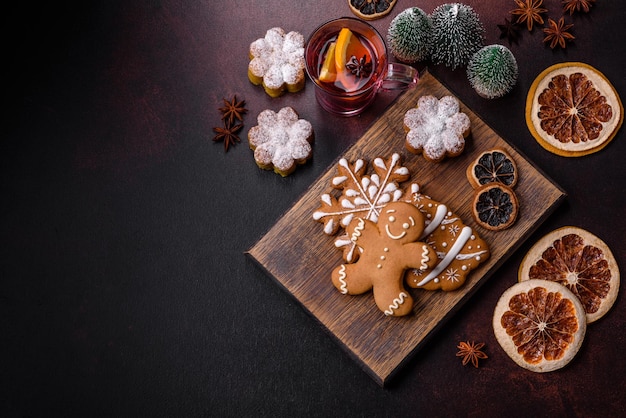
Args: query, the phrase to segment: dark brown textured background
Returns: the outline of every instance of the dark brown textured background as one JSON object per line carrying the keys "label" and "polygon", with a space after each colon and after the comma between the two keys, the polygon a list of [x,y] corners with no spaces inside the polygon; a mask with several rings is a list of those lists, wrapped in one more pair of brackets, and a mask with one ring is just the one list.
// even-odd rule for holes
{"label": "dark brown textured background", "polygon": [[[309,35],[316,26],[332,18],[351,14],[346,1],[114,1],[10,6],[5,12],[5,120],[1,144],[0,269],[1,382],[0,415],[21,417],[70,416],[625,416],[623,347],[626,318],[623,294],[606,317],[590,326],[580,353],[566,369],[542,375],[520,369],[500,349],[491,330],[491,317],[498,297],[515,281],[520,260],[533,242],[556,227],[575,225],[595,233],[611,247],[623,271],[626,263],[624,208],[626,136],[624,128],[602,152],[572,160],[547,153],[528,133],[523,114],[527,89],[537,74],[549,65],[564,61],[585,61],[604,73],[623,97],[626,90],[624,28],[625,10],[618,1],[598,1],[589,15],[566,16],[577,39],[563,51],[544,47],[539,27],[510,46],[520,65],[520,80],[512,93],[498,100],[482,100],[468,85],[464,71],[429,65],[429,69],[501,136],[507,139],[568,193],[566,201],[407,365],[388,388],[382,389],[356,365],[299,306],[244,254],[338,157],[359,138],[396,97],[387,93],[362,116],[346,119],[328,115],[316,105],[311,82],[299,93],[272,99],[247,80],[248,45],[275,25]],[[248,101],[243,138],[260,111],[290,105],[313,124],[316,134],[313,160],[285,179],[257,168],[245,141],[225,153],[221,144],[212,143],[212,128],[222,123],[217,108],[233,94]],[[514,5],[514,1],[466,1],[481,15],[487,44],[501,42],[498,28]],[[485,341],[488,356],[479,369],[461,365],[455,349],[460,340]],[[372,23],[384,34],[393,16],[415,3],[399,0],[391,14]],[[545,0],[551,18],[562,16],[559,0]],[[442,2],[424,1],[418,5],[429,13]]]}

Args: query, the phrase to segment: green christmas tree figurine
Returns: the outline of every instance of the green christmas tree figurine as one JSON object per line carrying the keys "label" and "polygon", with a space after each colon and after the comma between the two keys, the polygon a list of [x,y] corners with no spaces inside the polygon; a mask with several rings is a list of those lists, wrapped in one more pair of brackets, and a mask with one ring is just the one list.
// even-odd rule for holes
{"label": "green christmas tree figurine", "polygon": [[442,64],[453,69],[466,66],[472,55],[482,47],[484,30],[478,16],[472,7],[459,3],[447,3],[439,6],[434,9],[431,15],[433,26],[433,47],[430,59],[436,64]]}
{"label": "green christmas tree figurine", "polygon": [[473,55],[467,66],[467,76],[470,84],[478,94],[482,97],[490,99],[501,97],[507,93],[513,88],[517,81],[518,73],[518,66],[515,58],[511,51],[506,47],[502,45],[489,45],[482,48]]}
{"label": "green christmas tree figurine", "polygon": [[427,60],[430,56],[432,41],[432,23],[430,17],[421,9],[417,7],[413,7],[405,10],[398,14],[392,21],[389,27],[388,32],[387,39],[390,50],[395,57],[402,62],[411,63]]}

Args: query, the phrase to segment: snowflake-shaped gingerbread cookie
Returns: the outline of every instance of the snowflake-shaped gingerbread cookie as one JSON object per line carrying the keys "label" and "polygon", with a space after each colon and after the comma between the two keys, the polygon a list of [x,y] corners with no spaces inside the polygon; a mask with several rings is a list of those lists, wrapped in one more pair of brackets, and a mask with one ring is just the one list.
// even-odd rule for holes
{"label": "snowflake-shaped gingerbread cookie", "polygon": [[276,112],[269,110],[265,110],[260,113],[257,118],[258,125],[251,128],[248,133],[249,146],[254,152],[255,161],[260,168],[269,170],[273,169],[276,173],[286,176],[292,173],[298,164],[303,164],[312,157],[312,143],[314,135],[312,125],[306,119],[301,119],[293,108],[285,107]]}
{"label": "snowflake-shaped gingerbread cookie", "polygon": [[[313,214],[314,219],[324,224],[324,232],[328,235],[333,235],[346,228],[355,217],[376,222],[383,207],[388,203],[398,201],[405,193],[398,184],[407,180],[410,176],[409,170],[401,164],[401,156],[396,153],[387,159],[378,157],[373,160],[374,173],[367,174],[368,164],[364,160],[359,159],[352,163],[343,157],[339,162],[336,176],[331,181],[331,186],[335,189],[341,190],[341,194],[337,199],[329,193],[321,195],[321,205]],[[356,262],[362,250],[352,242],[346,234],[342,234],[335,242],[336,246],[344,251],[344,259],[348,262]]]}
{"label": "snowflake-shaped gingerbread cookie", "polygon": [[439,162],[446,157],[453,157],[461,154],[465,146],[465,139],[470,133],[470,119],[465,113],[459,111],[459,103],[457,99],[451,96],[445,96],[440,99],[430,95],[419,97],[417,108],[412,108],[405,113],[404,124],[406,135],[405,147],[411,152],[417,154],[421,153],[428,161]]}
{"label": "snowflake-shaped gingerbread cookie", "polygon": [[268,30],[264,38],[260,38],[251,43],[249,50],[250,61],[248,67],[248,76],[251,82],[256,85],[262,84],[267,94],[273,97],[278,97],[286,91],[296,92],[302,89],[305,83],[304,67],[305,63],[304,54],[304,37],[298,32],[293,31],[286,33],[280,26]]}

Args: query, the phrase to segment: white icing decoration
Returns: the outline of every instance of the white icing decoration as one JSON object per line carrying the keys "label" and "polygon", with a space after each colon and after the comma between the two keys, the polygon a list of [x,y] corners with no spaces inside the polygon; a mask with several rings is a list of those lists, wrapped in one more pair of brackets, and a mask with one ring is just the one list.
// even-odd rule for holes
{"label": "white icing decoration", "polygon": [[394,240],[398,240],[402,238],[407,235],[407,232],[406,231],[402,231],[399,235],[395,235],[390,231],[388,223],[386,226],[385,224],[385,230],[387,234],[390,238]]}
{"label": "white icing decoration", "polygon": [[402,167],[394,171],[394,173],[402,175],[406,175],[410,173],[406,167]]}
{"label": "white icing decoration", "polygon": [[434,279],[437,276],[457,257],[465,244],[469,239],[472,233],[472,228],[465,226],[459,235],[458,240],[454,244],[450,250],[443,259],[423,280],[418,283],[418,286],[422,286]]}
{"label": "white icing decoration", "polygon": [[324,232],[329,235],[332,233],[334,226],[334,222],[331,218],[328,223],[324,226]]}
{"label": "white icing decoration", "polygon": [[[425,228],[420,239],[422,239],[427,236],[431,234],[441,223],[444,219],[447,211],[447,207],[443,204],[440,204],[437,208],[435,216]],[[429,204],[429,207],[432,207],[432,204]]]}
{"label": "white icing decoration", "polygon": [[347,176],[337,176],[332,179],[332,183],[335,187],[336,186],[346,181],[347,180]]}
{"label": "white icing decoration", "polygon": [[343,295],[348,293],[347,287],[346,276],[346,267],[343,263],[340,267],[339,271],[339,275],[338,279],[340,283],[340,291]]}
{"label": "white icing decoration", "polygon": [[487,252],[488,251],[483,250],[483,251],[476,252],[469,254],[459,254],[454,258],[457,260],[462,261],[477,257]]}
{"label": "white icing decoration", "polygon": [[344,239],[340,238],[335,241],[335,246],[339,248],[340,247],[345,246],[351,243],[352,242],[348,239]]}
{"label": "white icing decoration", "polygon": [[374,165],[382,169],[386,169],[386,167],[382,158],[378,157],[379,158],[375,158],[374,163]]}
{"label": "white icing decoration", "polygon": [[421,248],[423,249],[421,262],[420,264],[420,268],[421,270],[425,270],[428,268],[428,264],[426,264],[430,261],[429,254],[429,248],[425,245]]}
{"label": "white icing decoration", "polygon": [[359,218],[358,224],[355,228],[351,237],[351,241],[355,243],[362,234],[362,232],[365,226],[365,222],[363,218]]}
{"label": "white icing decoration", "polygon": [[393,315],[394,311],[398,309],[404,302],[405,298],[409,297],[408,296],[405,292],[401,292],[398,297],[394,299],[388,309],[383,312],[387,316]]}

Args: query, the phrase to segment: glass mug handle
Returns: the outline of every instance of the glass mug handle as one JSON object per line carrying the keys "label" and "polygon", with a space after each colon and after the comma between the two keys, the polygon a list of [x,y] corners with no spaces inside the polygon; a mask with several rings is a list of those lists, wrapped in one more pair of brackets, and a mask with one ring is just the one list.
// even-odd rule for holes
{"label": "glass mug handle", "polygon": [[408,65],[397,63],[389,63],[387,72],[385,76],[380,82],[379,89],[388,91],[395,90],[404,90],[415,87],[419,79],[419,75],[417,69]]}

